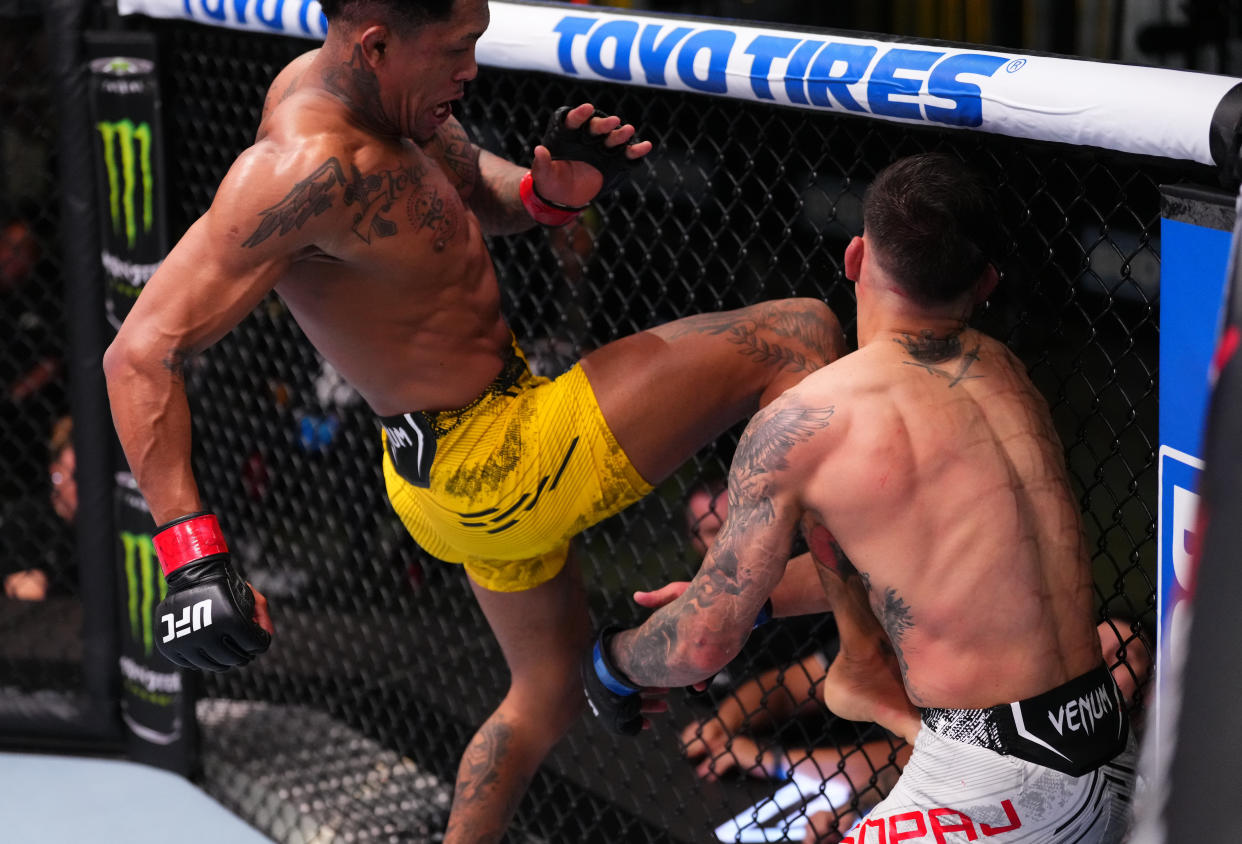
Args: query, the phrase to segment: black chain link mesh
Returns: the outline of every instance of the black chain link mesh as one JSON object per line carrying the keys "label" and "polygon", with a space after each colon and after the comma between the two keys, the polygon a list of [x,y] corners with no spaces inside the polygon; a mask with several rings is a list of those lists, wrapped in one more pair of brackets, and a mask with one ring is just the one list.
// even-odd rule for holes
{"label": "black chain link mesh", "polygon": [[[1207,171],[1082,149],[884,124],[864,119],[484,69],[459,116],[481,145],[523,162],[552,108],[588,99],[637,123],[656,146],[650,165],[573,227],[493,241],[492,248],[512,325],[538,368],[557,372],[591,347],[667,319],[791,294],[823,297],[849,325],[854,303],[839,262],[847,239],[861,229],[860,196],[874,173],[898,156],[929,149],[947,149],[982,168],[998,187],[1008,232],[1005,281],[980,322],[1018,352],[1053,408],[1086,520],[1102,616],[1117,619],[1125,654],[1109,654],[1145,686],[1155,619],[1156,448],[1159,242],[1157,184],[1188,180],[1210,185]],[[281,634],[270,653],[245,670],[206,679],[212,702],[203,709],[209,788],[281,841],[312,840],[306,816],[321,817],[347,841],[420,841],[435,837],[461,749],[506,688],[504,661],[458,569],[425,558],[395,521],[382,491],[376,421],[309,346],[278,299],[271,298],[226,339],[195,362],[189,381],[195,416],[196,472],[247,577],[272,599]],[[532,784],[509,835],[513,841],[709,841],[715,826],[742,812],[743,822],[770,807],[778,758],[820,769],[796,781],[790,812],[826,793],[849,811],[875,802],[896,776],[902,747],[874,728],[839,721],[803,698],[834,649],[831,622],[797,619],[763,627],[704,697],[672,696],[672,712],[638,740],[614,741],[585,720],[562,742]],[[2,19],[0,63],[1,207],[29,221],[40,253],[30,281],[4,290],[3,404],[0,489],[5,508],[50,500],[46,440],[65,407],[60,375],[18,407],[12,385],[36,363],[63,355],[51,117],[38,20]],[[251,142],[266,86],[282,65],[310,44],[179,24],[146,24],[161,34],[172,232],[181,231],[205,209],[232,159]],[[638,621],[629,592],[689,576],[698,564],[694,533],[711,527],[710,502],[736,441],[735,429],[644,501],[585,534],[580,550],[596,620]],[[29,604],[4,601],[0,686],[54,687],[46,673],[81,645],[65,641],[59,653],[29,661],[11,632],[32,630]],[[701,780],[682,753],[681,728],[709,717],[718,705],[724,735],[716,766],[747,769]],[[49,537],[69,535],[53,523],[6,518],[5,535],[47,552]],[[278,724],[286,727],[276,760],[295,781],[276,784],[246,762],[265,758]],[[19,340],[25,323],[54,326],[36,340]],[[3,565],[30,558],[10,545]],[[384,773],[349,773],[347,760]],[[237,789],[239,770],[255,791]]]}
{"label": "black chain link mesh", "polygon": [[[1125,663],[1146,685],[1155,609],[1156,406],[1159,182],[1206,179],[1205,172],[1082,149],[923,129],[665,92],[577,84],[563,79],[484,69],[459,115],[478,143],[517,161],[525,161],[551,109],[589,100],[638,124],[656,146],[650,165],[574,227],[492,241],[512,325],[539,369],[555,373],[595,345],[678,316],[794,294],[822,297],[850,324],[854,301],[839,264],[847,239],[861,229],[860,197],[873,174],[896,157],[928,149],[949,150],[985,170],[1000,193],[1009,237],[1004,283],[981,320],[1020,354],[1053,408],[1086,520],[1102,614],[1138,623],[1119,625]],[[208,680],[212,696],[318,706],[450,784],[465,741],[504,693],[505,664],[457,569],[425,558],[398,526],[383,496],[375,420],[312,350],[275,298],[199,361],[192,383],[199,482],[235,543],[246,574],[274,600],[281,630],[277,646],[251,669]],[[796,781],[806,800],[835,794],[843,816],[877,801],[895,778],[903,746],[874,727],[840,722],[806,698],[835,644],[831,622],[800,620],[765,628],[701,699],[673,697],[671,715],[638,740],[616,741],[581,723],[550,757],[517,814],[512,840],[712,840],[714,827],[775,794],[777,758],[819,769]],[[165,24],[167,106],[177,231],[204,210],[231,160],[252,138],[267,81],[305,44]],[[699,455],[648,499],[587,533],[581,546],[594,618],[638,621],[629,592],[690,576],[698,562],[690,537],[702,516],[686,516],[694,491],[723,478],[737,430]],[[715,745],[720,781],[699,779],[682,753],[681,728],[709,715],[723,705],[716,729],[732,737]]]}
{"label": "black chain link mesh", "polygon": [[17,691],[70,690],[81,684],[80,604],[70,518],[76,502],[64,362],[66,346],[59,221],[59,191],[55,177],[56,129],[44,20],[32,10],[0,10],[0,574],[4,587],[0,603],[0,703],[8,705]]}

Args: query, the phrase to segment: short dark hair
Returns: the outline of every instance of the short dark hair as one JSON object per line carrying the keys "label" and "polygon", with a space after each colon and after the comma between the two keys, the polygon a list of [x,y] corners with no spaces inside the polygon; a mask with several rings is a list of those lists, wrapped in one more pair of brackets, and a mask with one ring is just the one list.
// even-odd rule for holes
{"label": "short dark hair", "polygon": [[385,13],[410,28],[415,28],[428,22],[446,20],[451,16],[456,0],[321,0],[321,8],[329,24],[339,22],[347,26],[358,23],[368,14]]}
{"label": "short dark hair", "polygon": [[900,159],[882,170],[867,190],[863,201],[864,231],[879,266],[914,299],[925,306],[951,303],[969,291],[992,261],[999,239],[997,212],[991,193],[976,173],[959,160],[943,153],[926,153]]}

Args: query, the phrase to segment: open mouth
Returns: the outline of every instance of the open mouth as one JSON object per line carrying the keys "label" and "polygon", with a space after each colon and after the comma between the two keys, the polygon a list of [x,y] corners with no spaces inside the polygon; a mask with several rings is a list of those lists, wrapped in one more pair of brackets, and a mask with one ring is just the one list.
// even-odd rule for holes
{"label": "open mouth", "polygon": [[442,121],[448,119],[452,113],[452,105],[451,101],[446,101],[439,104],[434,108],[432,113],[434,118],[438,121]]}

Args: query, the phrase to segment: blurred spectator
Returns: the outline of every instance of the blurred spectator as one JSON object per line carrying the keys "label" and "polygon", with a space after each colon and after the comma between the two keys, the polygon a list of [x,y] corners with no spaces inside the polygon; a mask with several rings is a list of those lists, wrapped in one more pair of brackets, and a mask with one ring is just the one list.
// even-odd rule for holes
{"label": "blurred spectator", "polygon": [[24,218],[10,217],[0,222],[0,411],[0,501],[41,492],[47,456],[41,446],[54,419],[66,410],[62,378],[63,304],[60,286],[51,284],[41,275],[41,248],[32,224]]}
{"label": "blurred spectator", "polygon": [[40,601],[54,594],[75,593],[77,585],[73,530],[78,501],[75,476],[76,459],[72,443],[72,420],[65,416],[54,425],[48,445],[50,491],[46,495],[25,498],[12,502],[0,512],[0,574],[3,578],[5,596],[17,600]]}
{"label": "blurred spectator", "polygon": [[8,205],[47,202],[52,186],[54,167],[51,157],[57,123],[52,108],[51,75],[48,71],[47,40],[42,12],[32,3],[23,15],[16,9],[0,10],[3,22],[0,26],[0,194]]}
{"label": "blurred spectator", "polygon": [[687,532],[691,546],[699,558],[703,557],[714,541],[724,521],[728,508],[727,489],[723,478],[698,485],[691,490],[687,497],[686,508]]}
{"label": "blurred spectator", "polygon": [[818,652],[809,655],[793,665],[772,669],[744,682],[721,702],[715,713],[706,720],[689,724],[683,730],[681,736],[687,758],[700,761],[695,772],[704,779],[714,780],[733,769],[752,777],[786,779],[797,767],[800,773],[813,774],[824,779],[845,771],[855,791],[889,762],[894,753],[903,765],[911,751],[901,739],[885,738],[850,747],[781,748],[768,741],[755,739],[776,731],[784,722],[802,715],[819,713],[822,709],[819,690],[831,661],[826,654]]}

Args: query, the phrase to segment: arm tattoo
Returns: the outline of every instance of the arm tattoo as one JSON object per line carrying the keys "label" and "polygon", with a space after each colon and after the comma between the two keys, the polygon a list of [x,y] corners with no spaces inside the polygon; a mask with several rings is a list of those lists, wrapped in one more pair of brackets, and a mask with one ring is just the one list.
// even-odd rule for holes
{"label": "arm tattoo", "polygon": [[[980,359],[978,342],[972,350],[963,352],[960,340],[960,332],[954,332],[945,337],[936,337],[931,330],[924,330],[918,337],[905,332],[900,338],[893,338],[893,342],[902,346],[913,360],[903,362],[903,364],[921,368],[934,375],[948,380],[950,389],[963,381],[983,377],[982,375],[967,375],[968,371],[974,363]],[[949,361],[959,357],[957,372],[935,365]]]}
{"label": "arm tattoo", "polygon": [[461,196],[466,199],[471,195],[479,179],[479,164],[480,150],[471,143],[465,129],[456,120],[449,120],[437,133],[434,142],[436,146],[433,156],[442,162],[447,174]]}
{"label": "arm tattoo", "polygon": [[740,440],[730,472],[729,491],[730,514],[722,533],[739,520],[731,519],[734,506],[744,506],[747,500],[767,500],[770,509],[771,472],[789,469],[787,455],[795,445],[809,439],[818,431],[827,427],[836,407],[811,408],[783,403],[769,406],[756,415]]}
{"label": "arm tattoo", "polygon": [[167,370],[171,372],[177,381],[183,384],[185,383],[189,368],[189,364],[193,357],[193,352],[187,349],[179,349],[172,350],[162,363]]}
{"label": "arm tattoo", "polygon": [[697,621],[686,629],[719,633],[713,640],[740,646],[753,624],[755,614],[774,582],[775,566],[787,560],[794,527],[778,520],[774,498],[778,488],[773,473],[789,469],[788,455],[792,448],[828,426],[835,408],[811,408],[785,405],[767,408],[756,415],[740,441],[730,474],[728,516],[708,557],[681,599],[656,612],[642,627],[619,635],[614,646],[621,668],[639,684],[657,686],[683,685],[700,679],[689,653],[699,642],[683,642],[682,623],[689,619]]}
{"label": "arm tattoo", "polygon": [[473,151],[476,159],[477,180],[471,189],[468,202],[487,234],[506,234],[524,231],[536,225],[520,199],[519,184],[525,171],[505,164],[482,165],[477,146]]}

